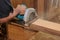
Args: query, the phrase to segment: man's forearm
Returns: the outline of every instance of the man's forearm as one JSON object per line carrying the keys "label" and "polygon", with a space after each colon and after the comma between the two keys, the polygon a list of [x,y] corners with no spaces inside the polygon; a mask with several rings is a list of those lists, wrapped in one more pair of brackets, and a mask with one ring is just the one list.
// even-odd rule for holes
{"label": "man's forearm", "polygon": [[10,15],[6,18],[10,20],[11,19],[18,15],[19,11],[20,10],[15,9],[12,14],[11,12]]}

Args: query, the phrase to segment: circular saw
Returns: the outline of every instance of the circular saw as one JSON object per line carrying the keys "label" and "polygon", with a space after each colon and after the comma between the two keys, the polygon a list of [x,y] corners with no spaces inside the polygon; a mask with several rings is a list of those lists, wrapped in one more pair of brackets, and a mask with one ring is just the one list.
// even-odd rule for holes
{"label": "circular saw", "polygon": [[20,24],[21,26],[21,24],[27,26],[29,26],[29,23],[30,25],[33,21],[34,23],[34,21],[38,16],[36,10],[33,8],[27,8],[24,15],[23,21],[19,21],[21,20],[17,18],[14,18],[18,21],[14,23],[16,23]]}

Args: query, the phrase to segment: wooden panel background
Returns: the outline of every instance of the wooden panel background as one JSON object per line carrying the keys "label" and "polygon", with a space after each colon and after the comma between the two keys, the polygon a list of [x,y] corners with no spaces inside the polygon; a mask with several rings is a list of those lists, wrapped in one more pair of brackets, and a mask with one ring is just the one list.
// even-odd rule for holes
{"label": "wooden panel background", "polygon": [[16,8],[17,4],[21,4],[23,0],[11,0],[11,3],[14,8],[15,6]]}
{"label": "wooden panel background", "polygon": [[13,6],[14,7],[15,7],[19,4],[23,3],[27,4],[28,7],[35,7],[35,9],[37,4],[35,3],[37,3],[36,0],[11,0],[11,2]]}
{"label": "wooden panel background", "polygon": [[38,0],[37,2],[38,14],[40,17],[41,18],[45,17],[44,16],[44,0]]}

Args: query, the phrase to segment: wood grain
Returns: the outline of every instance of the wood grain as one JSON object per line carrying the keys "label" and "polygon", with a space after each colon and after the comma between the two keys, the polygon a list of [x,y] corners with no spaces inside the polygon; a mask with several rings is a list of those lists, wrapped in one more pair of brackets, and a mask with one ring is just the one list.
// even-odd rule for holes
{"label": "wood grain", "polygon": [[60,24],[52,22],[46,20],[40,19],[38,19],[30,25],[30,28],[33,29],[40,31],[42,31],[47,32],[52,34],[59,35],[60,37]]}
{"label": "wood grain", "polygon": [[9,23],[8,28],[9,39],[14,40],[27,40],[32,36],[36,33],[35,32],[29,31],[17,26],[11,25]]}

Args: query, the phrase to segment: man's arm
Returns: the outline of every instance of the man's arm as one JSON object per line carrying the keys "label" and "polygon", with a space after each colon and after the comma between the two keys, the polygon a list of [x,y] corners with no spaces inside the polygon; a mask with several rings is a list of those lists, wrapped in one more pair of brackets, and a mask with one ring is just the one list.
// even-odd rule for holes
{"label": "man's arm", "polygon": [[11,12],[10,15],[6,18],[10,19],[15,18],[13,17],[17,16],[20,11],[20,6],[17,6],[15,9],[13,8],[14,9],[12,14]]}
{"label": "man's arm", "polygon": [[10,13],[9,16],[4,18],[0,19],[0,23],[6,23],[7,22],[16,16],[17,16],[17,15],[20,11],[20,6],[17,6],[17,8],[13,10],[13,13]]}
{"label": "man's arm", "polygon": [[17,8],[15,9],[14,9],[13,13],[10,13],[8,17],[2,18],[0,19],[0,23],[6,23],[7,22],[16,16],[18,16],[16,15],[20,12],[18,8]]}
{"label": "man's arm", "polygon": [[18,15],[19,11],[20,10],[14,9],[13,13],[10,13],[8,17],[6,18],[10,20],[11,19]]}

